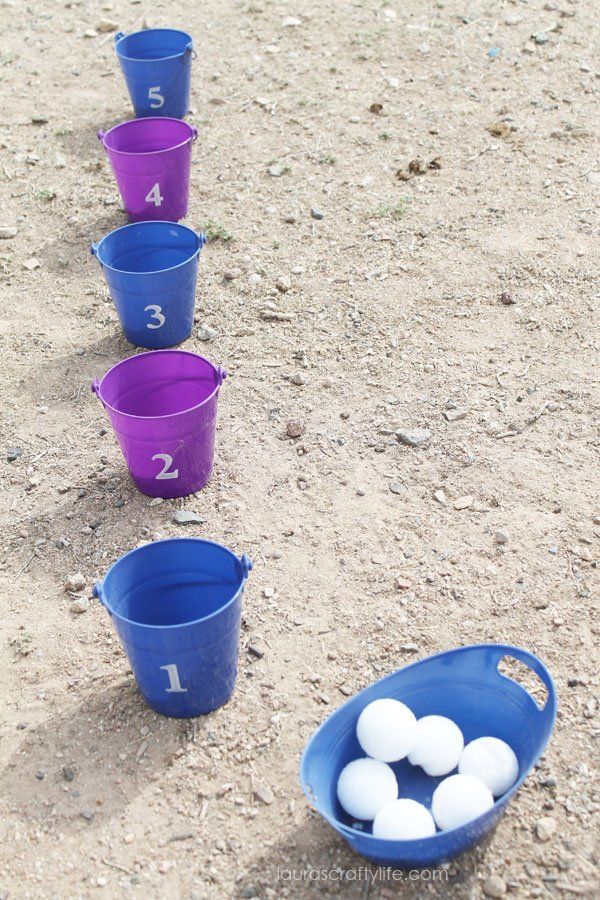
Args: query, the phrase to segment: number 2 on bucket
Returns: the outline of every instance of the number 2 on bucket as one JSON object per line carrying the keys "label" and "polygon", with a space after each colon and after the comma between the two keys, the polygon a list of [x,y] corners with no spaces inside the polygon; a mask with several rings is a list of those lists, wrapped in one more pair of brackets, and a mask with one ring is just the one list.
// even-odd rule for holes
{"label": "number 2 on bucket", "polygon": [[159,86],[154,86],[149,88],[148,95],[148,99],[153,102],[150,102],[150,107],[154,109],[158,109],[164,105],[164,97],[160,93],[161,88],[159,84]]}
{"label": "number 2 on bucket", "polygon": [[151,322],[147,323],[147,329],[156,329],[160,328],[164,325],[165,321],[165,317],[160,306],[155,304],[151,304],[144,308],[144,311],[152,311],[151,319],[156,319],[157,324]]}
{"label": "number 2 on bucket", "polygon": [[187,692],[187,688],[183,688],[180,682],[178,670],[176,664],[168,664],[170,665],[161,666],[160,669],[167,672],[169,679],[169,687],[165,689],[167,693],[180,692]]}
{"label": "number 2 on bucket", "polygon": [[168,471],[173,462],[173,458],[168,454],[156,454],[151,458],[152,461],[161,460],[164,462],[164,467],[155,477],[156,480],[161,480],[178,478],[179,474],[179,470],[175,469],[172,471]]}
{"label": "number 2 on bucket", "polygon": [[156,183],[145,197],[145,202],[154,204],[157,207],[162,205],[164,199],[160,192],[160,187],[159,183]]}

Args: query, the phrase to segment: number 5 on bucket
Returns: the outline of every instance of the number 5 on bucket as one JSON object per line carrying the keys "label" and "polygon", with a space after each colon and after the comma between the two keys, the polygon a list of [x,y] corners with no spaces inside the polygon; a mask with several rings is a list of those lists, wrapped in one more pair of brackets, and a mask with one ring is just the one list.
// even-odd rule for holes
{"label": "number 5 on bucket", "polygon": [[160,667],[161,669],[167,672],[169,680],[169,687],[165,689],[167,693],[178,692],[187,692],[187,688],[183,688],[180,682],[178,670],[176,664],[171,664]]}
{"label": "number 5 on bucket", "polygon": [[164,105],[164,97],[160,93],[161,88],[159,84],[159,86],[154,86],[149,88],[148,95],[148,99],[153,102],[150,102],[150,107],[154,109],[158,109]]}
{"label": "number 5 on bucket", "polygon": [[156,183],[145,197],[145,202],[153,204],[157,207],[161,206],[163,202],[164,198],[160,193],[160,187],[159,183]]}

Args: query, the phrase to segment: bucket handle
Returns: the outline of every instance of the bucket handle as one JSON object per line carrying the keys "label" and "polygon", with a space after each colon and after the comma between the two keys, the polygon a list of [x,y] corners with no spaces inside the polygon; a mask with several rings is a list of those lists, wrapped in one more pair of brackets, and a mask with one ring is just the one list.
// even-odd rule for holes
{"label": "bucket handle", "polygon": [[103,595],[102,589],[103,587],[102,582],[98,582],[94,584],[92,589],[92,593],[95,598],[98,599],[101,605],[105,606],[105,601]]}
{"label": "bucket handle", "polygon": [[199,247],[201,248],[206,244],[207,240],[206,234],[199,232],[196,233],[199,243]]}
{"label": "bucket handle", "polygon": [[240,557],[240,564],[242,569],[244,580],[246,580],[249,576],[249,574],[253,567],[252,559],[245,553]]}
{"label": "bucket handle", "polygon": [[97,252],[99,244],[99,242],[92,242],[89,249],[92,256],[97,257]]}
{"label": "bucket handle", "polygon": [[194,61],[197,57],[197,53],[194,48],[193,43],[193,41],[191,41],[187,44],[186,48],[186,52],[190,53]]}
{"label": "bucket handle", "polygon": [[228,373],[222,366],[217,366],[216,369],[218,383],[219,387],[227,377]]}
{"label": "bucket handle", "polygon": [[97,133],[97,136],[100,141],[103,141],[104,137],[106,133],[104,130],[100,129],[99,129]]}
{"label": "bucket handle", "polygon": [[118,31],[114,36],[114,41],[115,45],[124,37],[126,36],[126,32]]}
{"label": "bucket handle", "polygon": [[[554,683],[550,674],[542,662],[533,654],[521,648],[505,645],[507,646],[499,646],[495,651],[495,667],[499,678],[507,678],[498,671],[498,665],[504,657],[512,657],[525,665],[529,668],[536,674],[547,690],[547,697],[544,707],[540,708],[534,699],[534,703],[544,717],[550,715],[553,719],[556,708],[556,693]],[[520,685],[523,690],[527,690],[524,686]]]}
{"label": "bucket handle", "polygon": [[192,130],[192,142],[195,142],[197,139],[199,134],[198,130],[195,126],[191,126]]}
{"label": "bucket handle", "polygon": [[90,387],[91,391],[95,394],[104,407],[104,402],[101,397],[99,392],[101,383],[100,379],[94,378],[92,382]]}

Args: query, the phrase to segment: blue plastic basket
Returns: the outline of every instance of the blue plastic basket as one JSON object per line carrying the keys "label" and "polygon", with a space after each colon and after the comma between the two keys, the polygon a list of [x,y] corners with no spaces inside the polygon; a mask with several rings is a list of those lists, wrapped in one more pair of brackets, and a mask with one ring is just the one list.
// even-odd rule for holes
{"label": "blue plastic basket", "polygon": [[242,592],[252,564],[245,554],[239,559],[230,549],[216,543],[196,538],[177,538],[153,542],[133,550],[121,557],[110,567],[103,580],[95,585],[94,594],[108,611],[128,657],[140,691],[150,706],[161,715],[182,718],[203,715],[226,703],[234,689],[237,672]]}
{"label": "blue plastic basket", "polygon": [[[380,865],[400,867],[422,867],[434,865],[454,857],[478,843],[497,823],[509,802],[541,755],[551,735],[556,711],[556,697],[552,678],[540,660],[527,651],[513,646],[492,644],[469,646],[435,655],[402,668],[359,693],[332,714],[313,735],[306,747],[301,762],[301,783],[309,802],[336,830],[356,852]],[[393,841],[378,839],[371,834],[371,823],[355,823],[342,809],[337,799],[336,788],[340,772],[349,761],[364,755],[356,738],[356,722],[361,711],[371,702],[380,698],[394,698],[407,704],[417,717],[438,713],[451,718],[462,730],[466,743],[485,735],[501,738],[512,747],[519,761],[519,777],[514,786],[496,801],[492,809],[466,825],[415,841]],[[443,778],[430,777],[405,759],[392,765],[399,783],[399,796],[412,798],[431,808],[432,793]],[[542,710],[528,692],[518,682],[498,672],[498,664],[505,657],[514,658],[532,669],[546,686],[548,696]]]}

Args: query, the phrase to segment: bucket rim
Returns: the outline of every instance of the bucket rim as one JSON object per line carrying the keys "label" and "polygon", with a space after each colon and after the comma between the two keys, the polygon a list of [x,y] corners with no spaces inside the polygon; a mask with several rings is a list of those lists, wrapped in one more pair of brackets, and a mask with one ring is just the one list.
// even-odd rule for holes
{"label": "bucket rim", "polygon": [[[530,651],[516,645],[492,643],[462,645],[432,654],[401,667],[361,689],[329,714],[311,735],[302,752],[299,769],[301,787],[309,805],[343,837],[364,840],[366,852],[384,844],[391,848],[392,844],[402,844],[407,851],[413,843],[425,844],[432,849],[436,843],[440,846],[441,859],[445,852],[443,847],[449,835],[454,835],[472,827],[474,823],[504,812],[504,808],[517,792],[531,772],[550,741],[556,720],[556,688],[551,674],[541,659]],[[534,761],[519,776],[513,785],[502,795],[494,799],[494,804],[490,809],[463,825],[448,829],[420,839],[390,840],[375,837],[372,833],[358,831],[326,812],[312,791],[308,778],[308,759],[318,736],[324,731],[331,718],[337,715],[371,687],[396,678],[400,672],[421,666],[433,660],[475,650],[490,650],[500,652],[502,656],[511,655],[522,661],[524,656],[536,661],[543,673],[535,672],[547,688],[547,701],[540,713],[549,712],[550,719],[545,740],[541,739],[537,748]],[[483,834],[475,842],[483,839]]]}
{"label": "bucket rim", "polygon": [[[184,120],[173,117],[168,117],[153,116],[149,117],[138,117],[121,122],[114,126],[105,132],[101,131],[98,133],[101,141],[106,151],[111,154],[116,154],[127,157],[150,156],[170,152],[196,140],[198,133],[197,129]],[[154,122],[165,123],[172,122],[185,126],[190,132],[186,138],[178,143],[160,150],[142,151],[128,151],[118,150],[106,145],[106,139],[117,129],[139,123],[145,124]]]}
{"label": "bucket rim", "polygon": [[[104,407],[120,416],[133,420],[145,421],[169,419],[189,413],[202,407],[216,396],[226,375],[223,369],[204,357],[191,351],[169,348],[157,350],[150,350],[143,353],[134,354],[121,360],[105,372],[98,384],[92,383],[92,390],[97,395]],[[199,403],[179,412],[158,416],[141,416],[123,412],[110,404],[101,396],[101,390],[104,380],[115,370],[121,366],[129,363],[133,360],[150,356],[155,357],[159,354],[184,354],[203,361],[209,365],[214,370],[217,382],[212,392]]]}
{"label": "bucket rim", "polygon": [[[160,274],[173,271],[187,264],[200,254],[205,242],[204,236],[188,226],[167,220],[143,220],[139,222],[129,223],[112,230],[103,236],[97,244],[92,244],[92,253],[103,267],[122,274],[139,276]],[[105,240],[119,232],[125,231],[130,228],[156,224],[179,228],[189,232],[194,235],[198,246],[194,252],[184,261],[175,265],[164,268],[150,270],[142,272],[132,272],[128,270],[115,267],[104,261],[100,257],[100,250]]]}
{"label": "bucket rim", "polygon": [[[161,61],[177,58],[184,55],[190,51],[190,45],[193,41],[192,35],[180,29],[162,28],[152,28],[150,29],[142,29],[126,34],[122,34],[115,43],[115,51],[120,58],[126,60],[139,63],[154,63]],[[174,34],[180,34],[187,38],[187,46],[181,51],[165,56],[152,59],[147,59],[133,56],[127,56],[119,51],[118,46],[124,39],[136,36],[142,34],[155,33],[157,32],[168,32]]]}
{"label": "bucket rim", "polygon": [[[121,621],[137,627],[154,630],[159,629],[176,629],[183,628],[209,621],[227,610],[237,599],[243,590],[248,574],[244,574],[242,560],[229,548],[218,542],[202,538],[188,537],[184,538],[168,538],[157,541],[152,541],[141,546],[133,548],[113,562],[106,572],[103,579],[94,587],[100,601],[106,608],[110,615],[115,617]],[[242,573],[239,585],[231,598],[218,609],[209,614],[190,621],[171,625],[154,625],[146,623],[141,623],[128,618],[113,610],[103,595],[103,589],[107,579],[115,567],[133,555],[158,545],[171,544],[176,542],[183,542],[216,546],[231,556],[242,569]]]}

